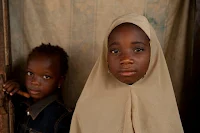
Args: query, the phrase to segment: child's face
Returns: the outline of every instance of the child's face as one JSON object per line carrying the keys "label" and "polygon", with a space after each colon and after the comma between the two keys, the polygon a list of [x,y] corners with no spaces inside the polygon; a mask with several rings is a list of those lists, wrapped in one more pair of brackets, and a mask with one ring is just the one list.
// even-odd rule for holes
{"label": "child's face", "polygon": [[149,65],[150,59],[150,48],[149,39],[145,33],[138,27],[134,25],[130,24],[124,24],[117,27],[113,30],[109,36],[108,41],[108,51],[107,58],[109,70],[118,80],[124,83],[128,84],[132,84],[139,80],[140,79],[145,75]]}
{"label": "child's face", "polygon": [[27,65],[26,82],[26,86],[29,93],[35,102],[51,94],[56,90],[63,80],[62,79],[60,72],[60,67],[59,58],[56,56],[46,57],[48,56],[42,55],[38,55],[33,57],[28,61]]}

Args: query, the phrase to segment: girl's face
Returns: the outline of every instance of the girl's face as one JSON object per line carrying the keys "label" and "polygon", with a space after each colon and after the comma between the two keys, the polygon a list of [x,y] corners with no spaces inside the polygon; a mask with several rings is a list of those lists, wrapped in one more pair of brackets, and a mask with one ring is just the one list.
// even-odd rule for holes
{"label": "girl's face", "polygon": [[61,83],[62,79],[59,68],[60,68],[59,58],[57,56],[53,56],[49,57],[44,55],[37,55],[30,58],[27,64],[26,81],[26,87],[29,93],[35,102],[51,94],[56,91],[56,90]]}
{"label": "girl's face", "polygon": [[139,80],[140,79],[145,75],[149,65],[150,59],[150,46],[149,39],[143,30],[142,30],[137,26],[136,26],[132,24],[127,23],[117,26],[110,34],[108,40],[108,52],[107,56],[108,66],[111,73],[120,81],[127,84],[132,84]]}

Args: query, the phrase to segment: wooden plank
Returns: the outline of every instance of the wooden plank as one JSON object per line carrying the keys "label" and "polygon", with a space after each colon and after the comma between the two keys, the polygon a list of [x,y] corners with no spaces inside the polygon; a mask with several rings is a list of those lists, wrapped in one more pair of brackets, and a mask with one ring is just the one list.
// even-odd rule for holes
{"label": "wooden plank", "polygon": [[2,71],[5,63],[4,48],[4,38],[3,35],[4,37],[3,30],[4,32],[3,23],[3,11],[2,0],[0,2],[0,71]]}
{"label": "wooden plank", "polygon": [[[6,76],[7,78],[7,73],[10,68],[10,46],[9,27],[9,18],[8,11],[9,13],[8,4],[8,0],[0,0],[0,74],[3,73],[5,78]],[[14,133],[14,129],[13,120],[14,117],[13,108],[11,101],[9,97],[5,96],[2,90],[2,83],[4,82],[1,82],[0,87],[0,105],[0,133]]]}
{"label": "wooden plank", "polygon": [[10,63],[11,65],[10,60],[11,60],[10,55],[11,55],[10,52],[11,50],[10,43],[9,24],[9,15],[8,0],[0,0],[0,72],[3,71],[7,73],[10,68]]}

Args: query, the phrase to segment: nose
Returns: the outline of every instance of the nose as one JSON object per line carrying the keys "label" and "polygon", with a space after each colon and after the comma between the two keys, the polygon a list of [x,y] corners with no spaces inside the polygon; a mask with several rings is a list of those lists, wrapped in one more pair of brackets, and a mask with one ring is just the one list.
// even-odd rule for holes
{"label": "nose", "polygon": [[41,85],[40,84],[39,80],[40,82],[39,78],[40,77],[38,77],[34,75],[35,76],[32,76],[31,80],[31,84],[37,86]]}
{"label": "nose", "polygon": [[133,64],[134,62],[132,56],[133,55],[129,52],[123,52],[122,54],[121,52],[120,64]]}

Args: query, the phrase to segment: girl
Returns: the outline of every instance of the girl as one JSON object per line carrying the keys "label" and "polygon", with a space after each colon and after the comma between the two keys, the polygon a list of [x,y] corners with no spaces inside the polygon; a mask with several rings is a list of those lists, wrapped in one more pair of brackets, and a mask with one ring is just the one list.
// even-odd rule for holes
{"label": "girl", "polygon": [[90,75],[79,99],[73,116],[70,133],[183,133],[182,125],[180,120],[176,102],[170,77],[163,53],[156,35],[155,32],[145,17],[134,14],[128,14],[130,15],[123,16],[114,21],[110,27],[106,35],[101,56],[97,61]]}
{"label": "girl", "polygon": [[[34,48],[28,55],[26,72],[25,81],[25,85],[28,93],[22,91],[18,83],[11,80],[6,82],[3,86],[3,91],[12,96],[14,96],[13,103],[14,101],[15,109],[16,121],[15,125],[16,127],[15,132],[18,133],[28,133],[26,132],[35,133],[65,133],[69,132],[70,125],[71,121],[72,113],[69,109],[65,108],[61,96],[60,98],[61,86],[65,79],[65,76],[68,70],[68,56],[66,52],[61,47],[48,44],[42,44],[39,46]],[[18,97],[20,95],[27,96],[28,100],[22,97]],[[18,93],[19,95],[13,95]]]}

